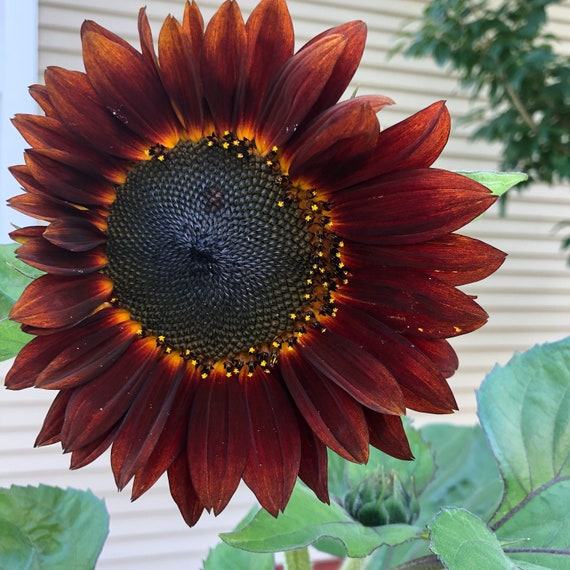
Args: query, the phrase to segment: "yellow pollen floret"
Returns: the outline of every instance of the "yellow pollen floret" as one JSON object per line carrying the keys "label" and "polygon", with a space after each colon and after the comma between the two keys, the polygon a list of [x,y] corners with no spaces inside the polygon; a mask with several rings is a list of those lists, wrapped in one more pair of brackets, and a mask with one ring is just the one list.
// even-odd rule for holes
{"label": "yellow pollen floret", "polygon": [[230,145],[229,144],[228,142],[224,142],[223,144],[222,142],[222,146],[224,149],[228,149]]}
{"label": "yellow pollen floret", "polygon": [[251,354],[255,353],[255,349],[254,347],[250,347],[248,351]]}
{"label": "yellow pollen floret", "polygon": [[273,152],[277,152],[278,151],[278,147],[277,146],[273,146],[272,149]]}
{"label": "yellow pollen floret", "polygon": [[157,157],[159,161],[164,161],[165,157],[162,153],[161,155],[160,155]]}
{"label": "yellow pollen floret", "polygon": [[295,318],[296,320],[297,316],[295,313],[291,313],[290,316],[290,318],[294,320]]}
{"label": "yellow pollen floret", "polygon": [[280,202],[279,200],[277,204],[279,207],[283,207],[284,205],[284,201],[280,200]]}

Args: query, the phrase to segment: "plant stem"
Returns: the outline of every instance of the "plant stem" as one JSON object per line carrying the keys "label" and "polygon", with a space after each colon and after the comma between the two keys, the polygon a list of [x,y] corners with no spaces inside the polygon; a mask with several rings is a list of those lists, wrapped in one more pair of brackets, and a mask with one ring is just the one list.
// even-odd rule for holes
{"label": "plant stem", "polygon": [[371,557],[365,557],[363,558],[346,558],[341,566],[341,570],[363,570],[366,566]]}
{"label": "plant stem", "polygon": [[298,549],[285,551],[284,553],[285,559],[285,570],[311,570],[311,564],[308,549],[308,547]]}

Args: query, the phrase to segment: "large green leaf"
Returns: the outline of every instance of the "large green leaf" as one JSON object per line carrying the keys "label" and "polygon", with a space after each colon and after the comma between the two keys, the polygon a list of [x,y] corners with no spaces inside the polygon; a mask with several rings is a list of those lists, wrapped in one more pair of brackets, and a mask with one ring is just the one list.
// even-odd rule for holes
{"label": "large green leaf", "polygon": [[[275,566],[274,555],[271,553],[261,553],[244,550],[230,546],[223,542],[210,550],[207,558],[204,562],[204,570],[218,570],[222,569],[243,570],[273,570]],[[240,530],[248,524],[254,517],[258,510],[255,506],[238,525],[235,530]]]}
{"label": "large green leaf", "polygon": [[518,567],[504,553],[498,540],[484,522],[474,515],[466,510],[458,508],[449,508],[441,511],[428,526],[430,537],[430,547],[448,570],[514,570]]}
{"label": "large green leaf", "polygon": [[536,563],[561,570],[570,568],[570,520],[568,516],[570,501],[570,338],[559,342],[537,346],[522,354],[517,354],[504,368],[497,367],[488,376],[478,394],[479,414],[481,422],[498,462],[505,486],[502,502],[493,519],[493,527],[500,538],[525,540],[523,544],[512,549],[513,555],[529,563]]}
{"label": "large green leaf", "polygon": [[14,303],[19,297],[24,288],[36,277],[42,275],[40,271],[32,268],[16,259],[14,252],[18,245],[0,245],[0,361],[9,359],[16,355],[19,351],[32,337],[22,332],[19,325],[9,320],[8,315]]}
{"label": "large green leaf", "polygon": [[419,523],[427,521],[444,506],[463,507],[484,520],[488,520],[496,509],[502,496],[503,487],[497,465],[484,434],[479,426],[460,426],[448,424],[431,424],[421,428],[421,435],[431,446],[437,466],[435,477],[422,494],[420,498],[421,511]]}
{"label": "large green leaf", "polygon": [[389,525],[374,528],[366,527],[355,521],[336,504],[327,505],[318,500],[307,487],[299,483],[295,488],[285,511],[276,518],[261,509],[249,524],[239,531],[219,535],[223,541],[232,546],[255,552],[276,552],[294,549],[309,545],[324,538],[334,539],[340,543],[349,557],[364,557],[383,545],[393,546],[418,537],[422,529],[407,525]]}
{"label": "large green leaf", "polygon": [[41,485],[37,487],[23,487],[13,486],[9,489],[0,489],[0,568],[35,570],[93,570],[108,532],[109,518],[103,501],[95,497],[91,492],[69,489],[65,490],[58,488]]}

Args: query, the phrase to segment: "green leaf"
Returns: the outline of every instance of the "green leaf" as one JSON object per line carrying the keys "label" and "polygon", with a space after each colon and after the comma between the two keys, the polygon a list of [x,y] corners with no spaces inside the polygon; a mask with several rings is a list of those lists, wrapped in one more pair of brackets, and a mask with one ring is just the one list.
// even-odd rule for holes
{"label": "green leaf", "polygon": [[109,518],[103,501],[96,498],[91,492],[69,489],[65,490],[58,488],[41,485],[37,487],[25,487],[13,486],[9,489],[0,489],[0,568],[20,568],[28,570],[93,570],[108,532]]}
{"label": "green leaf", "polygon": [[[274,555],[269,553],[260,553],[243,550],[229,545],[222,542],[209,552],[207,559],[204,562],[204,570],[218,570],[226,568],[234,570],[273,570],[275,566]],[[240,530],[248,524],[254,517],[258,509],[254,506],[237,526],[235,530]]]}
{"label": "green leaf", "polygon": [[365,557],[382,545],[393,546],[418,537],[422,529],[408,525],[389,525],[382,527],[365,527],[355,521],[336,504],[327,505],[318,500],[310,490],[302,484],[297,484],[285,511],[276,518],[261,509],[250,522],[241,530],[220,535],[223,541],[232,546],[254,552],[276,552],[294,549],[309,545],[324,538],[330,538],[340,542],[349,557]]}
{"label": "green leaf", "polygon": [[516,354],[505,367],[496,367],[486,378],[477,394],[479,418],[499,466],[505,485],[505,493],[501,504],[493,520],[500,526],[500,519],[520,507],[529,495],[570,477],[570,338],[559,342],[534,347],[523,354]]}
{"label": "green leaf", "polygon": [[0,245],[0,361],[9,359],[16,355],[19,351],[32,337],[20,331],[20,325],[9,320],[8,315],[14,303],[19,297],[26,286],[35,278],[39,276],[41,272],[28,266],[16,258],[14,252],[18,245]]}
{"label": "green leaf", "polygon": [[500,196],[507,192],[511,188],[520,183],[528,180],[528,175],[518,172],[505,172],[483,171],[472,172],[464,171],[460,171],[457,173],[476,181],[485,186],[495,195]]}
{"label": "green leaf", "polygon": [[449,508],[441,511],[428,526],[430,537],[430,547],[448,570],[479,570],[483,569],[504,570],[513,570],[518,567],[505,555],[498,540],[481,519],[464,509],[456,508]]}
{"label": "green leaf", "polygon": [[332,494],[342,499],[350,488],[354,488],[372,472],[381,469],[388,473],[393,471],[397,473],[403,485],[407,488],[414,486],[416,494],[418,496],[433,478],[435,470],[435,463],[429,446],[422,438],[420,433],[410,425],[405,425],[408,438],[413,453],[416,458],[412,461],[403,461],[392,457],[376,449],[371,447],[368,464],[362,465],[347,462],[331,451],[329,455],[329,487]]}
{"label": "green leaf", "polygon": [[570,522],[568,518],[568,505],[570,501],[570,338],[559,342],[537,346],[522,354],[518,354],[503,368],[496,367],[488,376],[478,394],[480,419],[498,463],[505,485],[505,492],[500,506],[492,521],[498,536],[511,539],[525,539],[524,544],[513,550],[511,556],[529,563],[543,564],[549,568],[562,570],[570,567]]}
{"label": "green leaf", "polygon": [[444,506],[453,506],[465,508],[483,519],[488,520],[495,511],[502,497],[503,486],[497,465],[484,434],[479,426],[460,426],[448,424],[433,424],[422,427],[420,434],[431,446],[437,466],[435,477],[422,494],[420,498],[420,522],[426,522]]}

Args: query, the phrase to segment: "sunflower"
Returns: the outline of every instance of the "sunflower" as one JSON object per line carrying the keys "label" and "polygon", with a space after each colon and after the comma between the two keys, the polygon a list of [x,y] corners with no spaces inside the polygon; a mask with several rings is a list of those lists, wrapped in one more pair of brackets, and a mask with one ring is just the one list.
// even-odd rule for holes
{"label": "sunflower", "polygon": [[10,169],[26,193],[10,199],[11,207],[48,223],[14,230],[18,258],[46,273],[29,284],[10,314],[33,338],[20,352],[5,381],[9,389],[36,387],[58,391],[35,444],[61,443],[74,469],[88,464],[110,447],[111,465],[119,489],[133,480],[132,498],[140,497],[166,471],[172,495],[188,525],[194,525],[204,510],[221,513],[242,479],[273,516],[285,508],[298,476],[323,500],[327,502],[327,447],[351,462],[367,462],[370,444],[399,459],[413,458],[400,418],[409,409],[438,413],[449,413],[457,407],[446,380],[457,367],[456,356],[446,339],[481,327],[488,315],[456,286],[482,279],[502,264],[503,254],[485,243],[453,233],[485,210],[496,200],[486,188],[460,175],[430,167],[447,141],[451,121],[442,101],[383,131],[378,127],[377,112],[392,100],[381,96],[360,96],[339,103],[359,63],[365,44],[366,25],[358,20],[325,31],[294,53],[294,33],[285,0],[261,0],[245,23],[235,0],[225,1],[205,28],[197,5],[187,1],[182,22],[168,16],[159,33],[157,54],[145,10],[139,12],[140,51],[90,20],[81,29],[85,73],[50,66],[45,73],[45,83],[29,90],[45,115],[17,115],[13,122],[29,144],[24,165]]}

